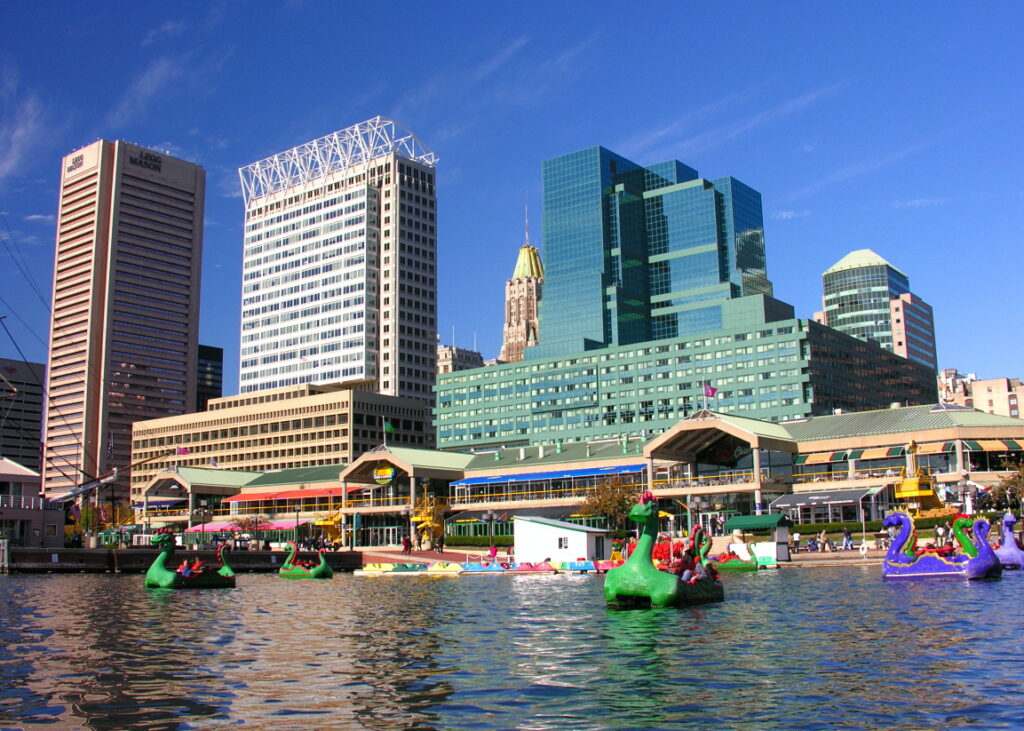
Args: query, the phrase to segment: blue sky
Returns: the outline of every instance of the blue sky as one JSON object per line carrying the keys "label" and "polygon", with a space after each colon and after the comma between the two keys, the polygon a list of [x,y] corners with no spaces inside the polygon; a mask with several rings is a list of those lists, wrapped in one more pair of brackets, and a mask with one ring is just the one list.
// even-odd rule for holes
{"label": "blue sky", "polygon": [[532,241],[541,241],[540,168],[545,159],[599,143],[644,165],[676,157],[710,178],[732,175],[763,193],[769,274],[777,296],[808,318],[820,307],[822,272],[851,250],[870,247],[910,276],[912,290],[935,307],[940,365],[988,377],[1024,377],[1016,316],[1024,310],[1020,273],[1024,207],[1022,95],[1024,4],[1017,2],[555,3],[93,2],[5,3],[0,29],[0,312],[13,338],[0,329],[0,356],[45,361],[60,157],[98,138],[125,139],[199,162],[208,170],[200,342],[225,347],[227,394],[237,390],[242,208],[236,168],[378,114],[397,120],[438,155],[439,330],[443,341],[495,356],[500,346],[504,287],[523,239],[523,204],[530,201]]}

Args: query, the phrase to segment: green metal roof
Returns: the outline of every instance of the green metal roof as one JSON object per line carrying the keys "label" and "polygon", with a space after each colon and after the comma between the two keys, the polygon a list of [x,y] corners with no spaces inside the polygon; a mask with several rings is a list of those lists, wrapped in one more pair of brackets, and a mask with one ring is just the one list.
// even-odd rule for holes
{"label": "green metal roof", "polygon": [[452,470],[465,470],[473,459],[473,455],[455,452],[441,452],[443,451],[388,446],[386,450],[399,459],[416,467]]}
{"label": "green metal roof", "polygon": [[907,275],[870,249],[859,249],[849,253],[838,262],[824,272],[823,274],[828,274],[840,271],[875,266],[886,266],[905,276]]}
{"label": "green metal roof", "polygon": [[471,455],[472,461],[465,467],[466,471],[528,469],[552,467],[562,464],[604,460],[614,460],[619,459],[632,462],[643,458],[643,449],[648,440],[634,438],[623,444],[621,440],[603,440],[599,442],[563,442],[559,444],[550,443],[541,445],[507,447]]}
{"label": "green metal roof", "polygon": [[[728,413],[711,412],[720,420],[733,425],[743,430],[761,437],[783,440],[792,440],[793,438],[785,424],[776,423]],[[692,416],[687,418],[691,420]]]}
{"label": "green metal roof", "polygon": [[532,277],[543,278],[544,274],[539,252],[537,248],[529,244],[525,244],[520,248],[512,279]]}
{"label": "green metal roof", "polygon": [[817,416],[798,421],[780,423],[793,440],[802,442],[829,439],[963,427],[1009,427],[1018,432],[1024,428],[1024,420],[990,414],[960,407],[945,407],[941,405],[922,405],[916,406],[855,412],[835,415]]}
{"label": "green metal roof", "polygon": [[784,514],[779,513],[775,514],[735,516],[728,519],[724,527],[725,532],[735,530],[761,530],[774,528],[778,526],[790,526],[794,523]]}
{"label": "green metal roof", "polygon": [[334,464],[295,468],[263,473],[251,482],[247,483],[246,487],[280,485],[329,483],[336,485],[340,484],[339,475],[346,465],[339,463]]}
{"label": "green metal roof", "polygon": [[[185,481],[192,485],[235,487],[240,487],[248,485],[260,477],[262,473],[253,471],[228,470],[188,467],[178,467],[174,472]],[[157,474],[157,478],[167,476],[168,470]]]}

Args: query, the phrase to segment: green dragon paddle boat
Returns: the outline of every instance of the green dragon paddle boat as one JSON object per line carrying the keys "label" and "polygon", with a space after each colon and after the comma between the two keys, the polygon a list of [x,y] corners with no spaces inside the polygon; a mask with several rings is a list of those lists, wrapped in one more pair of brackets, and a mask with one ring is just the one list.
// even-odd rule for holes
{"label": "green dragon paddle boat", "polygon": [[230,588],[236,585],[235,574],[225,560],[227,543],[219,545],[216,555],[219,567],[207,566],[196,567],[196,563],[190,564],[186,561],[177,571],[167,567],[173,564],[173,556],[175,548],[175,541],[173,532],[163,529],[156,533],[150,542],[161,550],[148,570],[145,579],[145,586],[151,588],[195,589],[212,588]]}
{"label": "green dragon paddle boat", "polygon": [[[629,514],[630,519],[641,524],[643,529],[640,539],[625,564],[608,571],[605,578],[604,593],[607,604],[611,607],[622,608],[675,607],[724,601],[724,592],[721,582],[708,577],[685,582],[673,574],[658,570],[651,559],[658,532],[658,504],[651,492],[645,492]],[[694,542],[699,554],[699,560],[703,563],[710,546],[710,540],[697,535],[695,530]]]}
{"label": "green dragon paddle boat", "polygon": [[326,553],[322,548],[319,552],[319,564],[312,566],[307,566],[294,562],[298,549],[294,541],[288,541],[289,554],[279,571],[280,577],[291,579],[329,579],[333,577],[333,570],[326,560]]}

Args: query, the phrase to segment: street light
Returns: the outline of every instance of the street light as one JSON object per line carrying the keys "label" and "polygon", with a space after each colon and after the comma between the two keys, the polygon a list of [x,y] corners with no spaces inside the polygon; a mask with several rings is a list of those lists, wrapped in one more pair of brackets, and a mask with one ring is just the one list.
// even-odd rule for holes
{"label": "street light", "polygon": [[493,549],[494,545],[493,522],[496,516],[495,511],[492,509],[483,512],[483,516],[487,521],[488,525],[489,547]]}
{"label": "street light", "polygon": [[200,506],[201,520],[202,544],[205,548],[205,524],[206,512],[207,500],[203,499],[199,500]]}

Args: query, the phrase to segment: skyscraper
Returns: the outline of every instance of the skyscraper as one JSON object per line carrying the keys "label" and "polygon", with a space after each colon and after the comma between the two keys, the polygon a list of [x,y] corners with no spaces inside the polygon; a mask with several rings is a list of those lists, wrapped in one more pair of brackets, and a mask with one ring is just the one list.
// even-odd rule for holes
{"label": "skyscraper", "polygon": [[823,273],[823,311],[815,318],[830,327],[858,338],[877,341],[883,348],[937,370],[936,345],[932,307],[911,292],[907,275],[870,249],[852,251]]}
{"label": "skyscraper", "polygon": [[436,236],[435,157],[414,135],[391,120],[377,117],[240,168],[245,209],[240,380],[241,393],[301,384],[364,381],[379,393],[416,398],[432,405],[436,360]]}
{"label": "skyscraper", "polygon": [[539,317],[539,303],[541,298],[544,273],[538,249],[530,244],[528,228],[527,224],[524,243],[520,248],[512,277],[506,281],[505,312],[505,319],[503,331],[503,341],[498,360],[504,362],[514,362],[523,360],[525,348],[535,345],[538,339]]}
{"label": "skyscraper", "polygon": [[[58,218],[44,431],[43,486],[47,494],[59,494],[98,475],[130,464],[131,428],[135,421],[185,413],[195,403],[195,393],[205,172],[200,166],[126,142],[100,140],[63,158]],[[114,483],[117,488],[127,488],[127,473]]]}
{"label": "skyscraper", "polygon": [[40,465],[41,431],[43,404],[42,396],[45,368],[43,364],[11,360],[0,358],[0,457],[5,457],[38,472]]}
{"label": "skyscraper", "polygon": [[195,411],[205,411],[210,400],[220,398],[223,390],[223,348],[199,344],[198,348],[196,402]]}
{"label": "skyscraper", "polygon": [[599,146],[545,161],[543,230],[545,277],[539,344],[528,357],[541,357],[715,330],[722,326],[722,300],[749,295],[773,293],[766,271],[760,194],[732,177],[705,180],[693,169],[675,160],[644,167]]}

